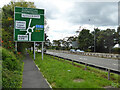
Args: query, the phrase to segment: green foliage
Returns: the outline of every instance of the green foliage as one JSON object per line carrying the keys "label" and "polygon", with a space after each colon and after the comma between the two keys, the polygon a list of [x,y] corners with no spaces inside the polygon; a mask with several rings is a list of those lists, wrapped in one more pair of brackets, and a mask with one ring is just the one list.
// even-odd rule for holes
{"label": "green foliage", "polygon": [[11,71],[7,69],[3,69],[2,72],[3,76],[2,74],[2,87],[5,88],[21,88],[22,86],[22,73],[21,73],[17,71]]}
{"label": "green foliage", "polygon": [[78,39],[79,47],[81,50],[85,50],[88,49],[89,46],[93,46],[93,37],[91,33],[90,34],[90,30],[84,29],[79,33]]}
{"label": "green foliage", "polygon": [[[15,44],[13,40],[14,30],[14,8],[15,6],[20,7],[21,7],[36,8],[34,4],[34,2],[27,2],[23,0],[18,1],[20,2],[16,2],[12,1],[8,4],[3,6],[2,9],[2,43],[3,47],[10,50],[11,52],[11,50],[14,51],[15,49]],[[25,49],[25,45],[22,43],[23,44],[19,43],[18,42],[18,46],[23,49],[24,47]]]}
{"label": "green foliage", "polygon": [[79,48],[83,50],[88,51],[89,48],[89,51],[93,51],[94,47],[94,41],[95,43],[96,51],[95,49],[96,52],[109,53],[107,52],[111,53],[112,47],[116,44],[115,39],[117,39],[117,32],[115,32],[115,29],[111,29],[101,30],[97,28],[95,28],[93,32],[89,33],[91,32],[89,32],[90,30],[83,29],[79,34],[78,39],[79,44]]}
{"label": "green foliage", "polygon": [[111,86],[116,88],[120,88],[120,83],[114,83],[114,81],[111,85]]}
{"label": "green foliage", "polygon": [[0,90],[2,87],[2,72],[1,74],[2,70],[2,50],[0,46]]}
{"label": "green foliage", "polygon": [[[88,69],[86,70],[84,70],[85,66],[83,65],[78,64],[76,65],[80,67],[76,67],[74,66],[68,61],[62,60],[62,58],[59,62],[57,59],[59,58],[54,58],[53,60],[52,56],[46,55],[44,55],[44,59],[42,60],[41,61],[41,56],[40,54],[36,54],[36,58],[35,62],[38,66],[40,69],[40,70],[51,85],[54,88],[102,88],[106,86],[111,86],[114,81],[114,84],[117,84],[116,83],[116,82],[118,78],[119,77],[114,78],[114,80],[107,80],[107,73],[104,72],[94,68],[88,67]],[[78,82],[74,82],[75,79],[79,79],[83,81]],[[116,85],[113,85],[115,86],[116,86]]]}
{"label": "green foliage", "polygon": [[[11,52],[4,48],[2,48],[2,84],[3,88],[21,88],[22,82],[22,76],[23,66],[23,62],[21,61],[22,57],[19,53],[16,53],[16,55],[12,52]],[[21,59],[18,59],[19,58]]]}
{"label": "green foliage", "polygon": [[120,45],[120,24],[117,29],[117,34],[116,32],[117,40],[117,41]]}
{"label": "green foliage", "polygon": [[120,48],[114,48],[113,47],[112,52],[116,54],[120,54]]}

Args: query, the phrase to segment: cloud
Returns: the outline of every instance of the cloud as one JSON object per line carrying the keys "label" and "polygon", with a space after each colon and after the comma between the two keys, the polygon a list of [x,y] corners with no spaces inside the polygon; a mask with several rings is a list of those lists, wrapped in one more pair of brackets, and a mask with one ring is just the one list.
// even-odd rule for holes
{"label": "cloud", "polygon": [[44,9],[45,11],[45,16],[49,19],[56,19],[57,18],[59,14],[57,14],[61,12],[60,11],[59,9],[55,4],[48,0],[49,1],[43,0],[39,0],[41,1],[35,2],[35,4],[37,7],[38,8]]}
{"label": "cloud", "polygon": [[73,33],[67,33],[67,34],[63,32],[56,32],[52,31],[48,33],[48,34],[50,41],[62,39],[66,37],[73,36],[75,34]]}
{"label": "cloud", "polygon": [[66,21],[59,19],[55,20],[48,20],[48,23],[50,27],[49,30],[48,35],[50,40],[52,41],[54,37],[55,40],[62,39],[65,37],[72,36],[74,35],[76,30],[78,29],[79,25],[73,25]]}
{"label": "cloud", "polygon": [[93,27],[90,26],[93,25],[96,27],[100,27],[102,29],[109,27],[113,27],[114,25],[116,28],[118,18],[117,18],[118,13],[117,6],[118,4],[115,2],[70,2],[66,1],[66,2],[62,0],[63,1],[59,1],[59,0],[58,1],[47,3],[49,3],[49,5],[44,2],[40,3],[43,5],[38,5],[45,8],[46,10],[46,16],[48,20],[48,23],[50,27],[48,37],[49,35],[49,39],[53,40],[53,38],[57,40],[68,36],[75,35],[75,31],[77,31],[80,25],[81,26],[82,26],[93,31]]}
{"label": "cloud", "polygon": [[117,25],[118,13],[118,3],[116,2],[78,2],[74,3],[74,5],[73,10],[72,8],[70,12],[69,10],[68,18],[69,16],[69,21],[73,23],[80,24],[93,24],[98,26],[105,25]]}

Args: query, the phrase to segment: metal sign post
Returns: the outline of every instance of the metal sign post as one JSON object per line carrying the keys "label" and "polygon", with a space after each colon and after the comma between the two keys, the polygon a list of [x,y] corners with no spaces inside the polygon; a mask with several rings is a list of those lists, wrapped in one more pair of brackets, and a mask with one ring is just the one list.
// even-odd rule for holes
{"label": "metal sign post", "polygon": [[35,41],[34,43],[34,61],[35,59]]}
{"label": "metal sign post", "polygon": [[42,59],[43,61],[43,56],[44,50],[43,45],[44,47],[44,42],[42,42]]}
{"label": "metal sign post", "polygon": [[17,51],[17,42],[15,42],[15,51]]}

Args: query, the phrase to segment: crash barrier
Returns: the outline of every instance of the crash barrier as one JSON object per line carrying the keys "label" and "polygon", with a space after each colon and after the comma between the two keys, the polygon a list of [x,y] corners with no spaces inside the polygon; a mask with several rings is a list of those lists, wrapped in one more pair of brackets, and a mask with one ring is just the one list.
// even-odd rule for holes
{"label": "crash barrier", "polygon": [[120,54],[113,54],[105,53],[101,53],[87,52],[73,52],[62,50],[51,50],[49,51],[55,52],[68,53],[78,54],[87,56],[91,56],[103,58],[116,59],[120,60]]}
{"label": "crash barrier", "polygon": [[119,74],[117,75],[120,75],[120,71],[118,69],[118,71],[105,67],[95,65],[89,64],[85,62],[78,61],[67,58],[55,55],[46,53],[44,54],[48,55],[53,56],[51,57],[55,59],[56,56],[58,59],[58,60],[62,59],[67,60],[72,62],[72,65],[75,65],[74,62],[84,65],[85,65],[85,69],[86,71],[88,66],[100,69],[108,72],[108,80],[110,80],[111,71],[113,73]]}

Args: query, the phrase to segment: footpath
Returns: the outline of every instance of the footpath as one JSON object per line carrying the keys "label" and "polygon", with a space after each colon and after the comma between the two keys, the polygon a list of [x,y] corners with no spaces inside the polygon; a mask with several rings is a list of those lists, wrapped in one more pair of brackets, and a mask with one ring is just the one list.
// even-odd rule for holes
{"label": "footpath", "polygon": [[32,59],[27,52],[26,57],[23,61],[24,63],[23,78],[22,88],[45,88],[52,89],[50,87],[42,75],[42,74],[38,69]]}

